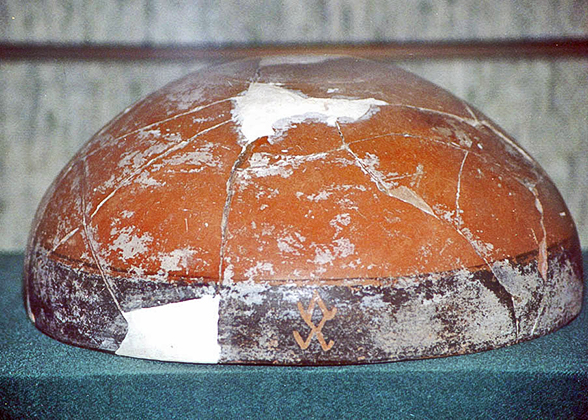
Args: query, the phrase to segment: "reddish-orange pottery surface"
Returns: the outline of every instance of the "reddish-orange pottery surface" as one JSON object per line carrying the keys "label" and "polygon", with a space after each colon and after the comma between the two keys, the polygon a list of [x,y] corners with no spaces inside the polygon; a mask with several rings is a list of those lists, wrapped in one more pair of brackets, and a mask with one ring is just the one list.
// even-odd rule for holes
{"label": "reddish-orange pottery surface", "polygon": [[305,364],[360,363],[443,356],[492,349],[545,334],[571,321],[580,311],[582,292],[581,252],[574,223],[558,191],[538,164],[504,132],[480,112],[440,88],[394,66],[348,57],[308,56],[242,60],[205,69],[174,82],[127,109],[92,138],[67,165],[49,189],[37,213],[28,249],[25,282],[29,315],[40,330],[64,342],[129,356],[191,362]]}

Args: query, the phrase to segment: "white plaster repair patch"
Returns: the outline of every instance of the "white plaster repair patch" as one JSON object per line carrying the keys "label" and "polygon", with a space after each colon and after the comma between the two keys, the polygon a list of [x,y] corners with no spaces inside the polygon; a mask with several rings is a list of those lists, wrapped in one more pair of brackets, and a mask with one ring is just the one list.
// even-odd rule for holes
{"label": "white plaster repair patch", "polygon": [[248,144],[264,136],[272,137],[288,129],[292,123],[302,122],[306,120],[317,120],[333,127],[338,120],[353,122],[367,115],[371,108],[382,105],[388,105],[384,101],[373,99],[311,98],[301,93],[283,88],[274,84],[258,83],[252,83],[248,90],[233,99],[235,105],[232,112],[233,118],[240,126],[243,138],[242,145]]}
{"label": "white plaster repair patch", "polygon": [[144,308],[124,313],[123,314],[128,323],[128,332],[116,353],[118,355],[168,361],[176,361],[196,363],[218,363],[220,355],[220,346],[218,342],[218,325],[220,296],[206,296],[200,298],[151,308]]}
{"label": "white plaster repair patch", "polygon": [[433,211],[429,205],[415,192],[409,188],[405,186],[399,186],[399,187],[386,191],[389,195],[402,201],[413,206],[430,215],[436,217],[435,213]]}

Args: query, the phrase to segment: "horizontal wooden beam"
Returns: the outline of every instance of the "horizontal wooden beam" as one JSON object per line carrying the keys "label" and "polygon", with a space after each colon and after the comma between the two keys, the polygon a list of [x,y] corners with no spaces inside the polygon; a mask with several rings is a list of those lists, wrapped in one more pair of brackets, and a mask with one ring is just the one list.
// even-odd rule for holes
{"label": "horizontal wooden beam", "polygon": [[248,44],[155,46],[139,45],[79,44],[34,44],[0,43],[0,60],[37,60],[130,61],[146,60],[151,61],[184,61],[222,59],[233,59],[252,56],[267,56],[293,54],[333,54],[354,55],[381,60],[440,59],[463,58],[469,59],[486,58],[537,58],[588,57],[588,39],[557,39],[531,40],[520,39],[514,40],[403,42],[339,44],[270,44],[252,45]]}

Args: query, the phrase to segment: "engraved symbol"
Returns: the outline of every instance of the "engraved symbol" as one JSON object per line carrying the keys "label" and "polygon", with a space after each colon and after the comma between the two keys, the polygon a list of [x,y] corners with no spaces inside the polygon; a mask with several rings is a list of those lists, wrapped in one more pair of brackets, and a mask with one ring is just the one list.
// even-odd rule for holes
{"label": "engraved symbol", "polygon": [[[322,329],[326,321],[333,319],[338,310],[335,306],[329,311],[317,291],[315,290],[307,310],[299,301],[297,305],[302,318],[311,329],[311,331],[306,340],[303,340],[299,332],[297,331],[293,331],[294,338],[298,344],[303,350],[308,348],[313,337],[316,336],[324,352],[330,350],[334,344],[334,340],[331,340],[327,343],[322,332]],[[323,315],[322,319],[317,326],[311,321],[315,306],[317,303]]]}

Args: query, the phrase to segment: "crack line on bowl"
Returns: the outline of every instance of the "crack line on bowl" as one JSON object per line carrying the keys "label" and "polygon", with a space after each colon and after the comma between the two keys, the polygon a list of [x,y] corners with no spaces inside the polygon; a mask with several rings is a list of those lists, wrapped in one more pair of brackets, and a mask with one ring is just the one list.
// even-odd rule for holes
{"label": "crack line on bowl", "polygon": [[[125,138],[131,135],[139,133],[144,130],[149,129],[156,127],[161,124],[168,122],[181,117],[199,112],[215,105],[230,101],[235,98],[232,97],[212,102],[205,105],[202,105],[192,109],[155,122],[139,127],[133,130],[119,136],[115,137],[111,137],[108,142],[104,142],[104,144],[98,147],[91,152],[84,156],[89,157],[96,153],[104,147],[107,147],[109,142],[116,142]],[[104,129],[93,137],[96,138],[103,134]]]}
{"label": "crack line on bowl", "polygon": [[[234,193],[234,186],[237,175],[237,170],[242,166],[245,161],[247,156],[258,139],[255,140],[244,145],[232,166],[230,174],[226,184],[226,196],[221,221],[221,240],[219,252],[218,285],[222,285],[225,281],[223,272],[224,266],[224,261],[227,242],[228,228],[228,220],[231,208],[232,201]],[[261,66],[259,61],[255,71],[249,82],[248,90],[259,79]],[[234,100],[233,96],[230,100]]]}
{"label": "crack line on bowl", "polygon": [[466,151],[463,158],[458,175],[457,182],[455,201],[456,213],[456,218],[457,216],[460,224],[460,225],[463,224],[463,220],[461,219],[460,214],[463,212],[461,211],[459,203],[461,191],[461,180],[464,167],[467,158],[469,154],[469,151]]}
{"label": "crack line on bowl", "polygon": [[232,201],[234,194],[234,187],[238,169],[242,166],[255,142],[252,142],[245,145],[237,157],[231,169],[230,175],[226,184],[226,195],[221,222],[221,240],[219,256],[219,281],[221,284],[224,280],[223,271],[223,265],[227,243],[228,227],[228,220],[231,208]]}
{"label": "crack line on bowl", "polygon": [[[457,226],[450,222],[440,218],[424,200],[417,193],[406,187],[402,190],[391,190],[385,186],[380,178],[367,167],[363,163],[359,157],[351,150],[346,142],[339,125],[337,123],[337,127],[343,143],[343,148],[349,152],[354,157],[355,161],[365,174],[369,176],[379,190],[388,195],[413,206],[443,223],[450,225],[454,231],[464,238],[469,245],[473,250],[484,262],[495,278],[500,292],[498,293],[490,288],[488,289],[497,294],[498,298],[503,295],[509,296],[510,303],[504,304],[514,322],[515,332],[518,338],[518,319],[514,310],[514,298],[504,286],[497,272],[493,268],[484,254],[473,238],[468,237],[459,227],[464,223],[459,212],[456,217]],[[460,166],[460,170],[458,176],[458,188],[456,196],[456,205],[458,211],[459,209],[459,203],[458,203],[462,173],[466,158],[469,154],[469,150],[463,150],[466,152]]]}
{"label": "crack line on bowl", "polygon": [[57,242],[49,252],[49,253],[53,253],[54,252],[64,243],[80,230],[80,227],[76,227],[70,231],[63,237]]}
{"label": "crack line on bowl", "polygon": [[427,214],[436,218],[436,216],[431,208],[418,194],[408,187],[403,186],[393,189],[388,188],[384,183],[380,176],[366,166],[360,157],[349,147],[341,130],[340,124],[335,123],[343,144],[342,148],[352,156],[356,164],[370,179],[382,193],[411,205]]}
{"label": "crack line on bowl", "polygon": [[88,247],[92,257],[100,273],[100,276],[107,290],[111,296],[115,305],[121,314],[124,313],[115,293],[115,286],[108,280],[101,262],[97,254],[95,247],[96,243],[92,235],[88,226],[86,202],[86,180],[88,177],[88,171],[87,162],[84,158],[82,161],[82,168],[83,172],[81,184],[81,194],[82,216],[82,226]]}
{"label": "crack line on bowl", "polygon": [[226,120],[222,122],[206,129],[202,131],[190,138],[174,145],[168,148],[163,152],[157,155],[141,166],[125,178],[118,182],[118,186],[113,189],[96,207],[90,216],[90,219],[93,219],[103,205],[115,195],[123,186],[127,185],[147,168],[159,160],[178,150],[182,149],[191,143],[197,138],[204,134],[205,134],[232,121],[230,120]]}

